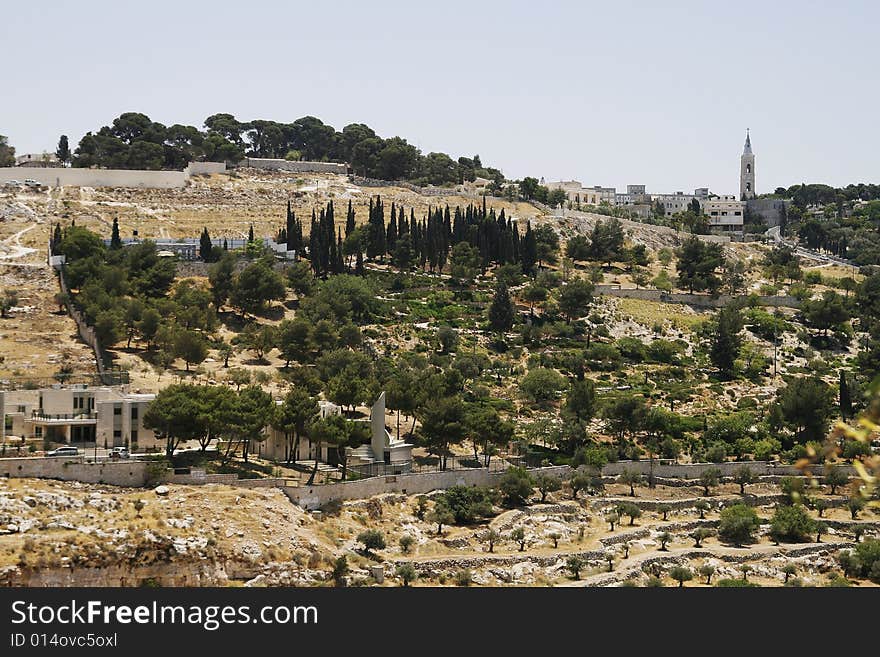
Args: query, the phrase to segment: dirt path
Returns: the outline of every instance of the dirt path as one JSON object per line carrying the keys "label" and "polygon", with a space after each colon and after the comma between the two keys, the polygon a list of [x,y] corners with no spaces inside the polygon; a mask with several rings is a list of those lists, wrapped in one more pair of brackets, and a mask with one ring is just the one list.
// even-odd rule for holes
{"label": "dirt path", "polygon": [[36,249],[22,246],[20,240],[22,235],[37,227],[42,223],[38,221],[2,241],[12,250],[4,255],[0,255],[0,259],[4,260],[21,258],[37,251]]}

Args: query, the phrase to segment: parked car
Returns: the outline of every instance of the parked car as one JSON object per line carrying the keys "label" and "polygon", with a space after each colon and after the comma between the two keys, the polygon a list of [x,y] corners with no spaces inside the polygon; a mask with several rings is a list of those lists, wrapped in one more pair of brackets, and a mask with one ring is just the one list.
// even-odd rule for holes
{"label": "parked car", "polygon": [[4,187],[10,187],[8,188],[18,187],[22,185],[23,184],[19,181],[15,180],[9,180],[4,183]]}
{"label": "parked car", "polygon": [[68,446],[64,446],[50,451],[46,452],[46,456],[50,457],[63,456],[76,456],[80,454],[78,447]]}
{"label": "parked car", "polygon": [[130,456],[129,450],[124,447],[113,447],[109,452],[109,458],[114,459],[128,459]]}

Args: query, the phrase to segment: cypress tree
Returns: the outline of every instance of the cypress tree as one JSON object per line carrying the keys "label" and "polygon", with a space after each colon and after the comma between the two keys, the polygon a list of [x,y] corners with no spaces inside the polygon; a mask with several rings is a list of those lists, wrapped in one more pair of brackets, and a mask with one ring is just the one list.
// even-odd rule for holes
{"label": "cypress tree", "polygon": [[839,376],[839,404],[842,418],[846,420],[852,416],[852,406],[851,397],[844,371],[840,369]]}
{"label": "cypress tree", "polygon": [[398,233],[397,220],[397,213],[394,202],[392,203],[391,214],[386,234],[386,245],[389,253],[393,253],[397,238]]}
{"label": "cypress tree", "polygon": [[249,228],[248,239],[249,244],[254,242],[254,235],[253,224],[251,224]]}
{"label": "cypress tree", "polygon": [[365,274],[363,255],[359,249],[356,255],[356,259],[355,274],[359,276],[364,276]]}
{"label": "cypress tree", "polygon": [[343,254],[343,241],[342,232],[338,230],[337,245],[337,258],[335,264],[335,270],[337,274],[341,274],[345,272],[345,266]]}
{"label": "cypress tree", "polygon": [[200,246],[199,251],[201,259],[205,262],[209,262],[213,260],[213,247],[209,233],[206,227],[203,227],[203,231],[200,237]]}
{"label": "cypress tree", "polygon": [[335,239],[330,239],[328,243],[327,256],[327,263],[326,271],[329,273],[340,273],[336,271],[337,257],[337,243]]}
{"label": "cypress tree", "polygon": [[387,252],[386,231],[384,210],[384,206],[379,196],[377,196],[377,200],[375,208],[376,218],[376,235],[378,243],[376,248],[381,262],[384,262],[384,257]]}
{"label": "cypress tree", "polygon": [[119,231],[118,221],[117,217],[114,216],[111,235],[110,248],[113,249],[118,249],[122,247],[122,244]]}
{"label": "cypress tree", "polygon": [[309,259],[315,276],[319,276],[321,267],[320,262],[319,234],[318,225],[314,209],[313,210],[310,230],[309,243]]}
{"label": "cypress tree", "polygon": [[355,220],[355,215],[352,204],[352,200],[349,200],[346,218],[345,233],[345,237],[347,237],[354,231],[356,227]]}
{"label": "cypress tree", "polygon": [[224,251],[228,251],[228,243],[226,238],[224,236],[223,245],[223,249]]}
{"label": "cypress tree", "polygon": [[522,265],[522,269],[524,273],[529,274],[533,273],[537,259],[537,248],[535,236],[531,228],[530,222],[528,222],[526,232],[521,243],[521,251],[520,258]]}
{"label": "cypress tree", "polygon": [[291,203],[289,199],[287,205],[286,230],[287,251],[297,250],[297,246],[295,243],[295,227],[296,219],[291,207]]}
{"label": "cypress tree", "polygon": [[52,239],[50,245],[50,250],[53,255],[57,255],[57,249],[62,239],[62,233],[60,223],[56,223],[53,233]]}

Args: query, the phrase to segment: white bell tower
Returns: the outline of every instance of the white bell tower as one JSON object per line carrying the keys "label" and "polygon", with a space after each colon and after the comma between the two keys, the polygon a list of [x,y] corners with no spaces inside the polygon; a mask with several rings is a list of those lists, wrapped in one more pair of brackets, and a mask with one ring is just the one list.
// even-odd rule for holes
{"label": "white bell tower", "polygon": [[752,151],[749,132],[747,128],[747,134],[745,142],[743,154],[741,156],[740,195],[741,200],[745,200],[755,198],[756,194],[755,187],[755,157]]}

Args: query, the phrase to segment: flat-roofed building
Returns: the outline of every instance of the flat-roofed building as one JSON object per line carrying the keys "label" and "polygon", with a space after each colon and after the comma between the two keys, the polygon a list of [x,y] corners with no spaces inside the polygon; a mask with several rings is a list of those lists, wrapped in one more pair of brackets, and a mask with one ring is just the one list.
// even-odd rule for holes
{"label": "flat-roofed building", "polygon": [[741,201],[734,195],[724,195],[710,198],[704,204],[704,214],[708,216],[710,231],[724,233],[743,233],[745,203]]}

